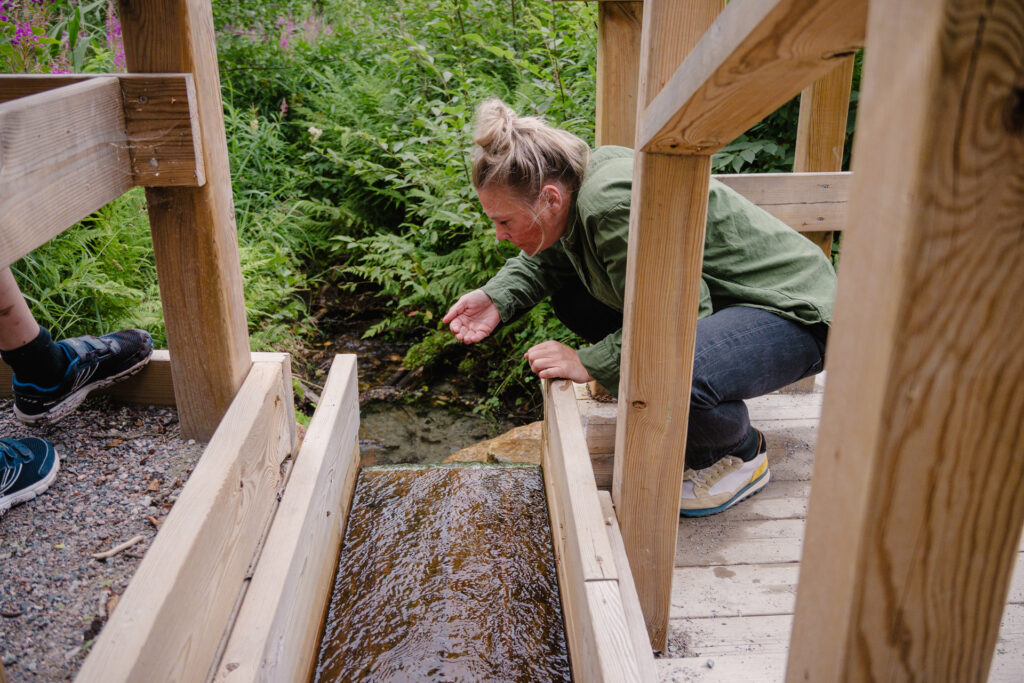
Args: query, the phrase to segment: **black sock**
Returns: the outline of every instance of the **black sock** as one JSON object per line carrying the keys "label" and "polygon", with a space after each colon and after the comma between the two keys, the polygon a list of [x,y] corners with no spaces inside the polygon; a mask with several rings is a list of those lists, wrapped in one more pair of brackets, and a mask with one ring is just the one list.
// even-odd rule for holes
{"label": "black sock", "polygon": [[757,430],[751,427],[747,434],[737,447],[733,450],[731,454],[742,459],[743,461],[748,462],[754,459],[762,449],[763,441],[763,435]]}
{"label": "black sock", "polygon": [[12,369],[18,381],[31,383],[43,388],[56,386],[63,378],[70,360],[63,349],[53,342],[47,329],[40,327],[40,332],[34,340],[18,348],[0,352],[0,356]]}

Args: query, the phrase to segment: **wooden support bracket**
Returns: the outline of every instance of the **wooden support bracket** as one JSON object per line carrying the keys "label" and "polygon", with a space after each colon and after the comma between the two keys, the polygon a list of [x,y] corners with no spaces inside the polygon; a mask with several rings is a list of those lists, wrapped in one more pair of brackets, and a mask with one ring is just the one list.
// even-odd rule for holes
{"label": "wooden support bracket", "polygon": [[0,76],[0,138],[5,152],[0,163],[0,266],[7,266],[136,185],[172,185],[197,186],[206,182],[195,113],[196,99],[190,74],[137,77]]}
{"label": "wooden support bracket", "polygon": [[730,3],[646,109],[638,125],[637,146],[645,151],[672,154],[713,154],[827,72],[863,45],[868,0],[764,0],[752,3]]}

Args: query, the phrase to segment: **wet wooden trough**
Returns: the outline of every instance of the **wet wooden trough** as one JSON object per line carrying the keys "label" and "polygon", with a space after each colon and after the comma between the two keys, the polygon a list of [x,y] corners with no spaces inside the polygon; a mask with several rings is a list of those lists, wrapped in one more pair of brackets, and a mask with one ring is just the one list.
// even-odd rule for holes
{"label": "wet wooden trough", "polygon": [[[354,355],[335,358],[318,408],[301,447],[293,458],[294,430],[287,355],[256,361],[250,374],[77,677],[79,681],[142,680],[295,681],[308,679],[316,658],[320,634],[359,469],[356,364]],[[655,680],[654,662],[610,498],[597,490],[571,383],[560,381],[544,385],[545,419],[543,474],[571,665],[575,681]]]}

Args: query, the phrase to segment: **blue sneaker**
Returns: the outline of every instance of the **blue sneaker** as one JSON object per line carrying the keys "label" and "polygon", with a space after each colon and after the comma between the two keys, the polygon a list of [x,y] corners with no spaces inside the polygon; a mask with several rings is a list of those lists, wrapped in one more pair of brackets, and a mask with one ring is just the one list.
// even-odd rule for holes
{"label": "blue sneaker", "polygon": [[32,437],[22,439],[0,438],[0,516],[16,504],[30,500],[46,490],[56,477],[59,466],[59,460],[54,447],[50,442],[41,438]]}
{"label": "blue sneaker", "polygon": [[16,417],[22,422],[31,425],[52,423],[64,417],[78,407],[91,391],[112,385],[137,373],[147,364],[152,354],[153,344],[149,333],[138,329],[128,329],[99,337],[85,336],[63,340],[56,344],[64,350],[70,362],[62,381],[52,387],[41,387],[28,382],[21,382],[14,376],[13,389]]}

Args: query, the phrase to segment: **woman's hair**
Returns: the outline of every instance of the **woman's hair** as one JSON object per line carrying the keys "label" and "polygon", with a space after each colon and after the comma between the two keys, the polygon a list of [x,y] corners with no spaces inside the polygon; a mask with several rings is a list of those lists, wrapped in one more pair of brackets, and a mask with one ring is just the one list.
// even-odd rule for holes
{"label": "woman's hair", "polygon": [[562,183],[573,193],[579,188],[590,153],[587,143],[572,133],[551,127],[540,117],[521,117],[499,99],[488,99],[477,107],[473,138],[475,146],[472,152],[472,180],[477,189],[493,186],[506,186],[522,197],[531,200],[537,197],[545,183],[556,181]]}

